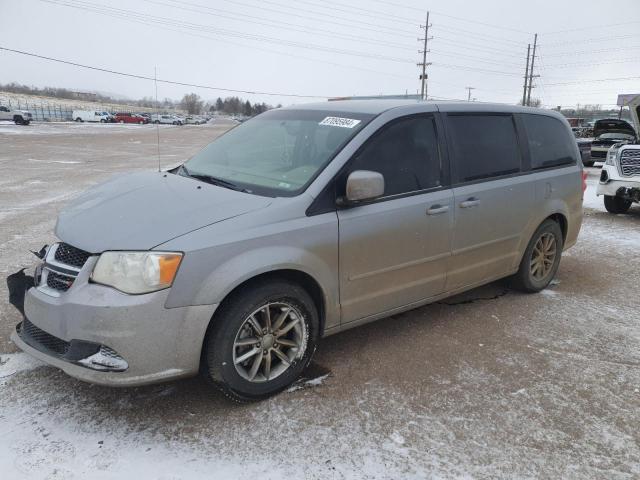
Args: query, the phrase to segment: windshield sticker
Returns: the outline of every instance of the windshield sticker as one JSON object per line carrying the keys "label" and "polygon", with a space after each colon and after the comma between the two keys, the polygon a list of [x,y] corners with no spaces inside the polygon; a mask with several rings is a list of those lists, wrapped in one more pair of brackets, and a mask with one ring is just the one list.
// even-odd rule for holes
{"label": "windshield sticker", "polygon": [[353,128],[359,124],[361,120],[337,117],[325,117],[318,125],[324,125],[340,127],[345,128]]}

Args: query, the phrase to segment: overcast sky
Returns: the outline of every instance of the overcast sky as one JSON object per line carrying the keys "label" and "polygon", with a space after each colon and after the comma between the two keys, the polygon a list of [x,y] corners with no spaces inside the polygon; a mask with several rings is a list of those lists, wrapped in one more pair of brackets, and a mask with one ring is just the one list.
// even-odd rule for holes
{"label": "overcast sky", "polygon": [[[539,56],[536,60],[537,86],[533,93],[547,106],[585,104],[614,104],[618,93],[640,93],[640,0],[539,0],[532,2],[505,0],[468,1],[366,0],[343,1],[331,0],[141,0],[0,0],[0,46],[124,72],[152,76],[156,66],[159,78],[232,89],[316,96],[340,96],[415,93],[419,87],[418,72],[420,26],[428,8],[431,12],[429,86],[429,97],[467,99],[467,86],[475,87],[471,96],[480,101],[516,102],[521,96],[527,44],[539,33]],[[113,93],[135,98],[154,95],[153,83],[44,61],[0,50],[0,83],[11,82]],[[179,98],[192,90],[208,100],[234,93],[159,84],[159,97]],[[310,98],[238,94],[253,101],[287,104],[314,101]],[[636,77],[625,81],[593,81],[622,77]]]}

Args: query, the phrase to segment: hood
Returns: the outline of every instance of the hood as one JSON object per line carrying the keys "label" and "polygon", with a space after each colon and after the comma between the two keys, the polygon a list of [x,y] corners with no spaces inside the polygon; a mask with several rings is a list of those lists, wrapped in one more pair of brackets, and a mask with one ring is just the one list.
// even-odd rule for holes
{"label": "hood", "polygon": [[55,231],[58,238],[78,248],[94,253],[99,253],[106,250],[147,250],[167,241],[200,228],[268,206],[273,199],[235,191],[166,172],[146,172],[119,176],[89,190],[74,200],[60,212]]}
{"label": "hood", "polygon": [[627,134],[635,136],[636,133],[632,126],[626,121],[618,119],[604,119],[595,121],[593,132],[594,137],[597,137],[605,133],[620,133]]}
{"label": "hood", "polygon": [[640,95],[638,95],[629,103],[629,107],[632,121],[635,128],[640,134]]}

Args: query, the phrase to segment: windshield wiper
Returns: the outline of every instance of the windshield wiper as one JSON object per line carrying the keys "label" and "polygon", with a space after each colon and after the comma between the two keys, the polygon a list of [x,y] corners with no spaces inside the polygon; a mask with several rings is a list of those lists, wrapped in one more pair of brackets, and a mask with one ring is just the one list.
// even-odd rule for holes
{"label": "windshield wiper", "polygon": [[182,175],[202,181],[208,183],[233,190],[247,193],[251,193],[250,190],[244,188],[237,185],[232,182],[214,176],[203,174],[198,174],[189,172],[187,168],[183,164],[181,168]]}

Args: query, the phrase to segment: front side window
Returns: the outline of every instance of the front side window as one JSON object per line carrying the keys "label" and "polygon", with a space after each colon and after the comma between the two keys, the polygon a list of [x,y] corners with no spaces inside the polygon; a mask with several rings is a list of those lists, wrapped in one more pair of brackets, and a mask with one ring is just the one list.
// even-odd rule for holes
{"label": "front side window", "polygon": [[385,196],[397,195],[441,186],[441,162],[437,136],[435,122],[432,116],[418,116],[405,118],[390,124],[376,134],[372,138],[356,155],[352,161],[349,170],[369,170],[379,172],[384,176],[385,184]]}
{"label": "front side window", "polygon": [[272,196],[293,196],[305,189],[334,156],[374,116],[358,113],[287,109],[269,111],[239,125],[218,138],[189,160],[180,174],[197,177],[209,176],[212,182],[220,181],[253,193]]}
{"label": "front side window", "polygon": [[514,122],[511,115],[481,114],[455,114],[448,117],[453,147],[454,164],[458,182],[466,182],[517,173],[521,171],[521,156]]}
{"label": "front side window", "polygon": [[531,158],[531,166],[533,169],[557,166],[575,163],[575,139],[570,136],[565,126],[558,120],[552,117],[542,115],[524,114],[522,118],[527,134],[528,141]]}

